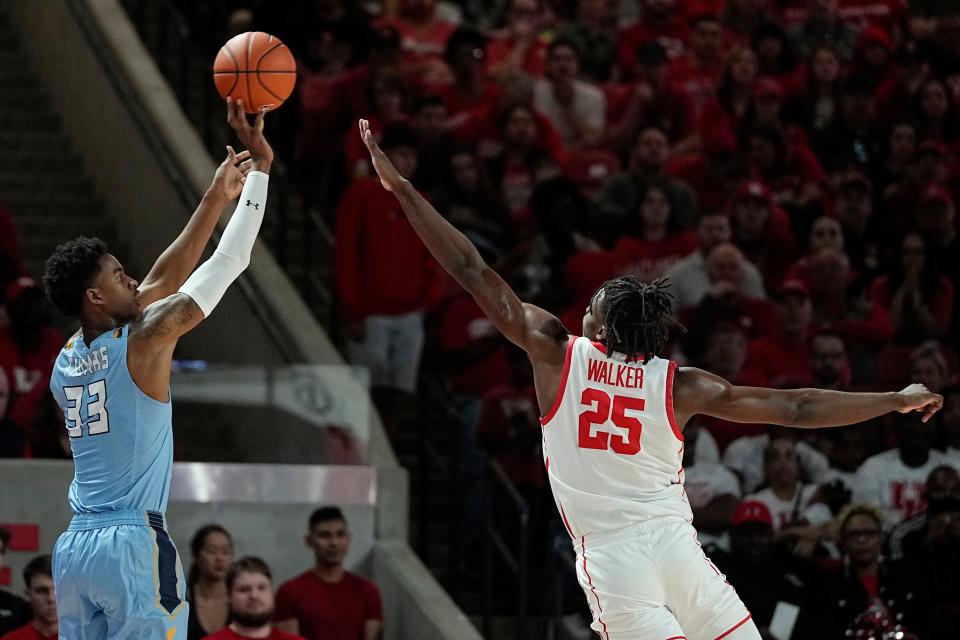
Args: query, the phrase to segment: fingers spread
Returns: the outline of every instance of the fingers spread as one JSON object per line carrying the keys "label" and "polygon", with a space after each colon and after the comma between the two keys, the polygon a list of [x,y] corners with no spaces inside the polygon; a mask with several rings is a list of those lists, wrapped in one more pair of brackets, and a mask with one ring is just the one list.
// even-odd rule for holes
{"label": "fingers spread", "polygon": [[249,150],[244,150],[238,154],[237,153],[233,159],[235,164],[247,160],[252,156]]}
{"label": "fingers spread", "polygon": [[252,168],[253,164],[252,160],[248,159],[240,164],[238,168],[243,175],[249,172]]}
{"label": "fingers spread", "polygon": [[237,156],[233,148],[229,145],[226,146],[227,154],[227,160],[232,164],[236,164],[237,160]]}

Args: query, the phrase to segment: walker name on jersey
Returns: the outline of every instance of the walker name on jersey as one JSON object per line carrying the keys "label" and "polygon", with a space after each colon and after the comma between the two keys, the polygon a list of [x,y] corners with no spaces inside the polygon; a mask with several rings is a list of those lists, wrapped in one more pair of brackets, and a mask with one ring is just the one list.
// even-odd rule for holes
{"label": "walker name on jersey", "polygon": [[596,360],[591,358],[588,361],[588,380],[618,387],[636,389],[642,388],[644,369],[616,362]]}
{"label": "walker name on jersey", "polygon": [[78,377],[106,370],[109,366],[109,358],[106,346],[102,346],[97,350],[91,351],[82,358],[70,356],[68,356],[68,366],[64,372],[64,375],[70,377]]}

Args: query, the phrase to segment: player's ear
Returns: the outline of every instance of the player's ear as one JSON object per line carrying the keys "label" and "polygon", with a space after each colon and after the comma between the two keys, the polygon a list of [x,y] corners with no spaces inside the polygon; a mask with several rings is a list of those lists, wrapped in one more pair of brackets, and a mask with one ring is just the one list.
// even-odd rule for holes
{"label": "player's ear", "polygon": [[596,338],[597,340],[601,340],[605,338],[607,334],[605,325],[601,325],[597,333]]}
{"label": "player's ear", "polygon": [[95,287],[88,287],[85,291],[85,299],[91,303],[97,305],[103,305],[104,301],[99,289]]}

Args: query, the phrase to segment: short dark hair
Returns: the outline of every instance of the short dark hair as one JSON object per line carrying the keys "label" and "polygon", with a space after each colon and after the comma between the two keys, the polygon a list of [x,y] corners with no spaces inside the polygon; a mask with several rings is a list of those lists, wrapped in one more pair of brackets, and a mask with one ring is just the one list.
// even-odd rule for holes
{"label": "short dark hair", "polygon": [[560,47],[565,47],[571,49],[575,54],[578,60],[581,60],[583,54],[579,45],[575,40],[567,36],[561,35],[553,40],[548,47],[548,55],[552,55],[555,50]]}
{"label": "short dark hair", "polygon": [[34,557],[25,567],[22,574],[25,586],[30,589],[33,578],[39,575],[45,575],[52,578],[51,557],[49,554]]}
{"label": "short dark hair", "polygon": [[48,297],[56,308],[62,313],[69,316],[76,316],[80,314],[86,288],[90,287],[100,271],[100,258],[108,253],[107,245],[100,239],[81,236],[57,246],[53,253],[46,261],[43,282]]}
{"label": "short dark hair", "polygon": [[334,520],[340,520],[346,523],[346,519],[341,509],[335,506],[322,506],[314,511],[311,515],[308,522],[309,531],[317,525],[324,522]]}
{"label": "short dark hair", "polygon": [[272,581],[272,573],[269,567],[265,561],[258,557],[250,556],[245,556],[231,563],[225,576],[225,580],[228,591],[231,591],[234,583],[239,574],[245,572],[262,574]]}
{"label": "short dark hair", "polygon": [[628,275],[609,280],[600,287],[604,294],[601,313],[606,331],[600,341],[607,350],[608,355],[616,352],[624,354],[628,361],[642,358],[644,362],[661,352],[669,337],[670,326],[673,322],[671,306],[672,294],[668,292],[670,281],[664,278],[647,283]]}
{"label": "short dark hair", "polygon": [[[227,537],[232,546],[233,542],[231,534],[222,526],[218,524],[209,524],[202,527],[195,532],[190,542],[191,554],[194,559],[198,556],[210,534],[215,533],[220,533]],[[196,584],[200,577],[200,568],[195,560],[191,565],[187,579],[187,588],[190,589]]]}
{"label": "short dark hair", "polygon": [[485,50],[488,39],[485,35],[475,29],[468,27],[460,27],[453,32],[448,39],[445,46],[444,59],[448,64],[453,62],[456,51],[461,47],[471,47],[475,49]]}

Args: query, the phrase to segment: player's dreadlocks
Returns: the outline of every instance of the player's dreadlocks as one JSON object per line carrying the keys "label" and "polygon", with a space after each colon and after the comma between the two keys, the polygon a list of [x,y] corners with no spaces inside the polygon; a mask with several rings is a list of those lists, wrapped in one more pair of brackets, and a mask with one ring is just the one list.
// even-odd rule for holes
{"label": "player's dreadlocks", "polygon": [[631,276],[620,276],[606,282],[602,288],[604,293],[601,312],[606,330],[605,335],[600,341],[606,348],[608,354],[615,351],[626,355],[627,361],[642,359],[646,362],[661,351],[669,337],[670,326],[672,322],[671,300],[674,296],[667,291],[671,283],[666,279],[658,279],[648,283]]}

